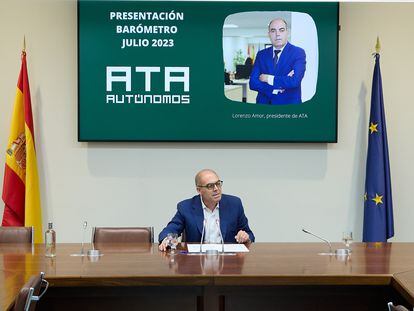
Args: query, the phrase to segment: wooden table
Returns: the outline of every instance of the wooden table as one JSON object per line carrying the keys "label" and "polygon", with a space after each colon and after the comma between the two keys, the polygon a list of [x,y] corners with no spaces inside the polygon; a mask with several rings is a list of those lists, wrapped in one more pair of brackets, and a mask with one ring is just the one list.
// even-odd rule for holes
{"label": "wooden table", "polygon": [[[318,255],[326,250],[326,245],[319,243],[255,243],[249,246],[251,252],[220,256],[192,255],[185,253],[171,254],[159,252],[156,244],[97,246],[104,255],[96,258],[70,256],[80,252],[80,244],[58,244],[56,258],[45,258],[43,245],[0,244],[0,309],[5,310],[11,306],[21,286],[33,275],[44,271],[51,287],[39,305],[39,310],[70,310],[82,306],[89,309],[134,309],[140,307],[144,310],[164,310],[179,305],[181,310],[273,310],[286,308],[293,310],[323,310],[331,308],[338,310],[386,310],[386,301],[390,300],[410,306],[414,305],[414,243],[398,243],[374,244],[352,243],[352,255],[343,257]],[[342,244],[333,244],[334,248],[341,248]]]}

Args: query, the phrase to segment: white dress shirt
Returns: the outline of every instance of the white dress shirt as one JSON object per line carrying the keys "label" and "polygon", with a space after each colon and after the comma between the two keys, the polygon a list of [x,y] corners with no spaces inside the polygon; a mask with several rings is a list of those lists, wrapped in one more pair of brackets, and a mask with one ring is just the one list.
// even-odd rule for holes
{"label": "white dress shirt", "polygon": [[211,211],[204,203],[201,199],[204,217],[206,224],[204,236],[204,242],[207,243],[221,243],[221,237],[219,225],[220,225],[219,210],[219,204]]}
{"label": "white dress shirt", "polygon": [[[279,54],[278,55],[278,61],[279,61],[284,49],[286,45],[279,49],[276,49],[273,45],[273,56],[275,50],[280,50]],[[269,74],[267,83],[272,86],[274,85],[274,76]],[[274,91],[273,89],[273,94],[277,94],[283,91],[280,89],[275,89]]]}

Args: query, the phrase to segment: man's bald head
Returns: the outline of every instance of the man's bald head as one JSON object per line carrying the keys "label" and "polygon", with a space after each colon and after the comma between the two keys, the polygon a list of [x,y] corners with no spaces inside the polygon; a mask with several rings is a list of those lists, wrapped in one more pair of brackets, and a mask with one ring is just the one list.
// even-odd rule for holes
{"label": "man's bald head", "polygon": [[286,28],[287,29],[288,29],[288,25],[286,20],[282,18],[276,18],[272,20],[271,20],[268,25],[268,29],[270,32],[270,26],[271,26],[273,22],[278,21],[280,21],[284,23]]}
{"label": "man's bald head", "polygon": [[214,170],[210,169],[203,169],[196,174],[195,179],[195,184],[196,186],[200,185],[200,183],[205,175],[208,174],[213,174],[217,176],[218,179],[218,175],[217,174]]}
{"label": "man's bald head", "polygon": [[268,28],[268,32],[269,38],[271,42],[275,49],[279,50],[283,48],[286,44],[288,40],[288,30],[287,23],[284,19],[278,18],[276,18],[270,22]]}

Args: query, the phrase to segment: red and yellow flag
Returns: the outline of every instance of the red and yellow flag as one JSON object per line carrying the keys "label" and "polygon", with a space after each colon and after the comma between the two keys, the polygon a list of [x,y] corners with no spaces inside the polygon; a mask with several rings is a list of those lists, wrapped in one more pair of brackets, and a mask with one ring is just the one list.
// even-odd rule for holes
{"label": "red and yellow flag", "polygon": [[32,115],[30,91],[27,71],[26,54],[23,50],[21,68],[17,85],[17,89],[15,99],[9,139],[7,148],[2,198],[5,204],[2,226],[33,226],[35,230],[34,243],[42,243],[42,226],[39,184],[36,157],[33,120]]}

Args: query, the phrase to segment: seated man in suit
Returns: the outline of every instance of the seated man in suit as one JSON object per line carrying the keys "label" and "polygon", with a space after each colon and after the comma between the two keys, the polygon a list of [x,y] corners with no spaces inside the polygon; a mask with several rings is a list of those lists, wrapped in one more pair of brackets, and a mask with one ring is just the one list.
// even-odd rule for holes
{"label": "seated man in suit", "polygon": [[250,78],[250,89],[258,91],[256,103],[261,104],[281,105],[286,104],[298,104],[302,103],[301,94],[301,83],[305,73],[306,67],[306,55],[304,50],[288,42],[288,27],[285,20],[279,18],[271,21],[268,27],[268,33],[272,46],[258,52]]}
{"label": "seated man in suit", "polygon": [[174,217],[162,231],[159,235],[159,249],[165,252],[167,245],[166,237],[168,233],[176,233],[179,235],[185,230],[187,242],[200,242],[204,226],[204,241],[207,243],[221,243],[221,235],[223,238],[224,242],[239,243],[254,242],[255,238],[253,233],[249,227],[240,198],[230,195],[222,194],[222,182],[214,171],[209,169],[205,169],[196,174],[195,180],[196,189],[199,194],[189,199],[179,202],[177,206],[177,211]]}

